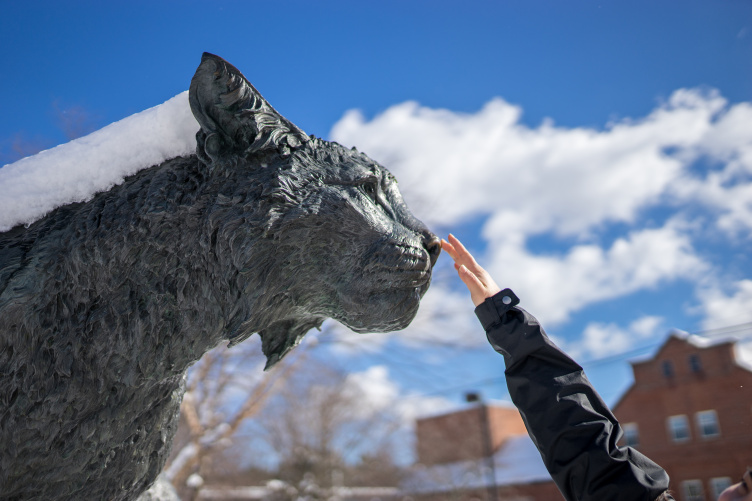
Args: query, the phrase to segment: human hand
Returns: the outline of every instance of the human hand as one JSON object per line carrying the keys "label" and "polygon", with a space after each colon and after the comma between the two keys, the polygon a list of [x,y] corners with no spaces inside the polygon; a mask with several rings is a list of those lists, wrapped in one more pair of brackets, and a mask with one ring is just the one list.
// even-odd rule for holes
{"label": "human hand", "polygon": [[498,293],[501,289],[484,269],[476,262],[474,258],[467,250],[458,239],[449,233],[448,240],[441,239],[442,249],[446,251],[454,261],[454,267],[458,271],[460,279],[464,282],[471,294],[471,299],[476,307],[485,301],[485,299]]}

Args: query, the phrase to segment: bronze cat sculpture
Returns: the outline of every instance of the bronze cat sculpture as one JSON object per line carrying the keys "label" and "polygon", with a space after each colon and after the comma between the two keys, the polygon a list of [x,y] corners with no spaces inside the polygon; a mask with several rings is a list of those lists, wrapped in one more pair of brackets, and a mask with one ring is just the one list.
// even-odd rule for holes
{"label": "bronze cat sculpture", "polygon": [[87,202],[64,205],[27,227],[17,226],[0,235],[0,494],[3,499],[132,500],[151,485],[165,463],[176,428],[186,369],[222,340],[235,344],[258,332],[270,368],[325,318],[333,318],[357,332],[381,332],[402,329],[410,323],[427,288],[441,247],[438,238],[411,214],[402,199],[395,179],[386,169],[356,150],[309,136],[276,112],[236,68],[217,56],[205,53],[188,90],[191,108],[200,125],[195,155],[175,158],[143,170]]}

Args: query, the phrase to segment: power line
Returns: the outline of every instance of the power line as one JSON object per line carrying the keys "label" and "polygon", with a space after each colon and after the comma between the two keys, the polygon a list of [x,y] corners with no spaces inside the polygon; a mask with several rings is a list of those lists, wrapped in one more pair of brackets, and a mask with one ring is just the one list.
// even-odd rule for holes
{"label": "power line", "polygon": [[731,335],[735,335],[739,332],[749,331],[746,336],[741,336],[741,339],[746,339],[752,337],[752,322],[748,322],[724,327],[694,332],[689,334],[705,337],[717,337]]}
{"label": "power line", "polygon": [[[668,340],[665,338],[660,341],[652,343],[627,351],[607,356],[584,361],[577,363],[583,367],[589,367],[607,364],[622,360],[622,359],[643,354],[647,350],[663,345]],[[453,386],[442,389],[416,394],[406,395],[403,399],[410,399],[433,396],[449,393],[459,392],[468,388],[476,388],[480,386],[485,386],[489,384],[496,384],[506,380],[504,376],[495,376]],[[690,334],[708,338],[735,333],[748,331],[747,335],[734,335],[738,342],[748,339],[752,339],[752,322],[744,323],[710,330],[700,331]]]}

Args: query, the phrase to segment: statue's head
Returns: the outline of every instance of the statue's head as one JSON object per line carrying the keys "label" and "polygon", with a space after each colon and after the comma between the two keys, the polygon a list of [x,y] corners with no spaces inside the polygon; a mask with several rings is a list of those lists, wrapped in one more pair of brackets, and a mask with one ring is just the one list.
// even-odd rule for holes
{"label": "statue's head", "polygon": [[[281,358],[311,327],[318,327],[327,316],[335,319],[357,332],[386,332],[405,328],[415,316],[421,298],[429,286],[432,268],[440,252],[440,240],[412,215],[403,200],[394,177],[386,169],[363,154],[334,143],[310,137],[274,110],[236,68],[217,56],[205,53],[190,87],[190,105],[202,129],[197,134],[199,158],[214,175],[222,177],[223,228],[217,231],[232,243],[225,246],[241,275],[247,276],[246,293],[257,298],[252,316],[232,337],[243,339],[254,332],[260,332],[269,367]],[[253,233],[255,237],[245,245],[241,233]]]}

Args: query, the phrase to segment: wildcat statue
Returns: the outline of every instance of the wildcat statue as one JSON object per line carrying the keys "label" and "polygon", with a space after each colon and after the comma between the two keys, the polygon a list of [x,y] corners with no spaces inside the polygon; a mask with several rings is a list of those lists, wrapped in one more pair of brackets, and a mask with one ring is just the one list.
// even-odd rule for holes
{"label": "wildcat statue", "polygon": [[408,211],[392,174],[362,153],[308,135],[277,113],[235,67],[215,55],[205,54],[190,84],[189,101],[200,127],[195,155],[175,158],[143,170],[87,202],[64,205],[27,227],[17,226],[0,235],[0,494],[3,499],[133,500],[153,482],[165,463],[177,424],[186,368],[221,341],[237,343],[258,332],[270,368],[325,318],[333,318],[357,332],[382,332],[402,329],[410,323],[427,288],[441,247],[438,238]]}

